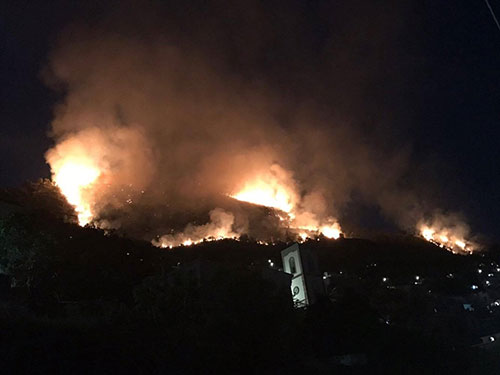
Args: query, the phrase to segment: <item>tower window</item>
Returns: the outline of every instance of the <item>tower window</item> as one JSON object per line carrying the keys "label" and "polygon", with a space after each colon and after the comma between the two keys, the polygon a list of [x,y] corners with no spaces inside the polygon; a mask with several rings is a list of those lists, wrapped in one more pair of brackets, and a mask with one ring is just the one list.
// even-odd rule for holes
{"label": "tower window", "polygon": [[289,259],[289,263],[290,273],[294,274],[298,272],[297,271],[294,257],[290,257]]}

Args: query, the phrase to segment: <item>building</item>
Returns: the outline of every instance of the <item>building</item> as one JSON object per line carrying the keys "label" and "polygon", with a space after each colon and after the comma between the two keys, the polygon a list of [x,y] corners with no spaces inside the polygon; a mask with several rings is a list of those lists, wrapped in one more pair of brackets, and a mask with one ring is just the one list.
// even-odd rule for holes
{"label": "building", "polygon": [[284,272],[292,275],[291,288],[292,296],[295,307],[305,307],[315,303],[320,297],[325,295],[325,290],[322,276],[319,270],[317,259],[311,250],[300,246],[296,243],[281,252]]}

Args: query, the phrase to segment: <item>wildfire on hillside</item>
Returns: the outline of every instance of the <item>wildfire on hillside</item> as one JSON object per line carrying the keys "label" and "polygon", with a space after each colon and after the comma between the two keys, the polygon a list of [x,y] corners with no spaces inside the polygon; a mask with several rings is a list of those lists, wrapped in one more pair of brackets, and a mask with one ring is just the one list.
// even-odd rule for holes
{"label": "wildfire on hillside", "polygon": [[[466,235],[449,226],[438,227],[428,222],[426,231],[415,221],[427,215],[427,205],[420,201],[421,184],[412,173],[422,167],[415,164],[406,139],[387,138],[386,127],[368,120],[363,97],[356,97],[367,90],[361,86],[378,80],[377,69],[368,69],[365,76],[356,64],[344,64],[343,57],[355,43],[339,43],[337,53],[327,54],[333,60],[311,67],[315,74],[304,76],[302,69],[295,73],[296,51],[293,47],[286,59],[277,59],[277,63],[292,63],[285,71],[299,78],[296,92],[288,92],[271,76],[276,69],[264,69],[258,81],[245,79],[238,67],[248,59],[258,61],[267,59],[267,51],[258,43],[231,43],[229,55],[225,46],[220,50],[204,47],[206,40],[198,32],[188,36],[197,39],[189,43],[178,32],[170,35],[171,27],[156,29],[157,22],[140,22],[119,33],[112,31],[115,19],[104,18],[91,27],[82,25],[61,39],[49,57],[43,78],[54,88],[63,88],[61,100],[55,109],[50,133],[55,144],[45,155],[51,170],[52,180],[75,208],[80,225],[91,224],[100,228],[118,230],[125,235],[151,241],[166,248],[209,240],[246,236],[265,242],[325,237],[336,239],[349,227],[348,218],[357,213],[352,198],[380,209],[380,216],[405,229],[409,227],[441,245],[466,251],[474,246]],[[348,92],[349,107],[335,101],[346,94],[343,87],[359,87]],[[326,81],[333,90],[329,101],[321,90]],[[354,77],[354,85],[346,85]]]}
{"label": "wildfire on hillside", "polygon": [[[133,171],[142,170],[145,177],[143,186],[135,185],[130,189],[144,189],[151,173],[146,167],[150,154],[137,152],[133,158],[124,157],[117,151],[126,144],[137,150],[144,149],[145,141],[137,131],[122,129],[107,132],[97,129],[90,129],[65,139],[47,152],[46,156],[52,171],[52,180],[58,186],[68,202],[74,206],[81,226],[91,223],[104,228],[110,227],[104,221],[100,221],[100,208],[114,200],[121,206],[133,204],[130,196],[124,193],[123,186],[130,186]],[[257,235],[255,239],[268,243],[278,240],[291,239],[300,242],[322,236],[332,239],[338,239],[343,233],[337,218],[327,214],[324,198],[309,200],[305,198],[299,183],[290,171],[277,164],[269,166],[264,165],[260,169],[248,171],[232,182],[233,190],[222,194],[239,201],[270,208],[276,220],[281,236],[272,238],[267,234]],[[208,222],[201,224],[189,223],[182,231],[168,232],[152,240],[153,244],[160,247],[169,248],[181,245],[187,246],[206,241],[226,239],[237,239],[244,235],[248,235],[253,227],[241,223],[235,218],[236,210],[218,207],[211,208]],[[470,239],[469,229],[461,217],[454,215],[444,215],[440,214],[427,221],[420,221],[416,227],[417,233],[428,241],[455,253],[471,253],[480,247]]]}
{"label": "wildfire on hillside", "polygon": [[430,242],[455,253],[471,253],[478,249],[477,244],[467,239],[468,229],[461,226],[451,225],[447,225],[435,219],[431,224],[422,222],[418,226],[418,230],[421,237]]}
{"label": "wildfire on hillside", "polygon": [[319,219],[317,215],[306,207],[303,207],[300,197],[297,191],[296,185],[290,174],[278,165],[273,165],[268,172],[254,177],[243,184],[243,188],[230,196],[237,200],[273,208],[280,212],[279,218],[289,230],[296,233],[298,241],[304,241],[309,238],[314,238],[320,235],[333,239],[338,239],[342,233],[341,228],[337,220],[331,216],[324,219]]}
{"label": "wildfire on hillside", "polygon": [[[95,201],[104,192],[103,187],[124,179],[120,172],[112,169],[110,165],[122,165],[130,161],[110,162],[107,154],[102,155],[98,153],[108,147],[100,133],[93,134],[88,133],[83,136],[67,139],[48,152],[46,156],[52,171],[52,179],[70,204],[74,206],[81,226],[92,222],[100,215],[96,210]],[[299,192],[298,184],[290,172],[275,164],[268,168],[262,168],[263,172],[245,176],[239,184],[235,184],[234,190],[226,195],[236,200],[270,208],[276,217],[279,227],[284,229],[287,237],[301,242],[321,236],[332,239],[338,239],[342,234],[341,226],[334,217],[317,213],[317,208],[307,204]],[[156,246],[170,248],[182,245],[189,246],[205,241],[212,241],[226,239],[238,239],[243,235],[248,233],[248,227],[236,225],[234,212],[229,209],[215,208],[209,213],[209,221],[201,225],[189,224],[180,232],[172,232],[158,237],[151,242]],[[417,225],[417,233],[426,240],[455,253],[470,253],[478,249],[478,245],[469,238],[469,229],[459,217],[453,216],[436,215],[432,220],[420,221]],[[96,143],[95,139],[99,139],[102,147],[96,147],[97,152],[90,150],[92,144]],[[264,243],[272,243],[272,238],[257,238]],[[123,132],[123,138],[128,139],[131,135]],[[130,204],[131,200],[127,198],[126,203]]]}
{"label": "wildfire on hillside", "polygon": [[[270,208],[279,219],[280,226],[286,229],[287,234],[300,242],[322,235],[327,238],[336,239],[341,236],[341,228],[337,221],[331,217],[321,220],[312,212],[300,207],[301,199],[297,192],[296,183],[289,172],[275,163],[267,170],[250,178],[241,184],[241,189],[227,196],[239,201]],[[157,246],[168,248],[182,245],[187,246],[205,241],[211,241],[225,239],[237,239],[242,235],[247,233],[247,228],[236,228],[234,214],[220,208],[216,208],[210,212],[210,220],[207,224],[197,225],[188,224],[182,232],[164,235],[152,242]],[[263,243],[271,243],[273,239],[259,239]]]}
{"label": "wildfire on hillside", "polygon": [[[92,222],[99,227],[99,213],[96,208],[96,200],[102,199],[105,176],[109,185],[117,182],[118,173],[111,169],[108,156],[91,150],[98,138],[102,146],[97,151],[106,150],[108,146],[101,134],[86,134],[67,139],[46,154],[52,170],[52,178],[70,204],[74,206],[78,216],[79,224],[83,226]],[[248,177],[241,183],[236,185],[235,193],[226,195],[236,200],[270,208],[279,219],[279,226],[297,241],[302,241],[322,235],[327,238],[336,239],[340,237],[342,232],[338,221],[330,216],[320,217],[304,204],[298,191],[297,184],[291,173],[275,163],[269,168],[263,168],[263,173]],[[208,222],[200,225],[188,224],[182,232],[169,233],[152,240],[153,245],[165,248],[194,245],[203,241],[211,241],[225,239],[237,239],[244,234],[248,234],[248,228],[238,227],[235,223],[234,213],[222,208],[215,208],[209,213],[210,218]],[[273,242],[271,238],[259,238],[265,242]],[[126,203],[131,204],[131,199],[126,199]]]}
{"label": "wildfire on hillside", "polygon": [[[123,191],[123,186],[131,186],[130,182],[135,181],[135,189],[142,189],[141,181],[147,182],[152,172],[149,161],[151,157],[147,147],[147,143],[141,132],[134,129],[111,127],[105,130],[97,128],[89,128],[68,136],[62,140],[46,153],[46,159],[51,168],[52,180],[70,204],[74,206],[81,226],[91,223],[99,213],[96,207],[97,200],[105,198],[109,200],[116,197],[118,191]],[[131,151],[128,155],[119,151],[125,148]],[[124,203],[129,203],[129,197],[125,197]],[[113,191],[113,195],[107,195],[108,191]]]}

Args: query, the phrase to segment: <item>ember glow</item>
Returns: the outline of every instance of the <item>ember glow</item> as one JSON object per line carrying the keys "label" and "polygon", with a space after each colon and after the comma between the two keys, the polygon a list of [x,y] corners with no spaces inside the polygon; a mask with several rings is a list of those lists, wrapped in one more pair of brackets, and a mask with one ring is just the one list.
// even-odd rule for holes
{"label": "ember glow", "polygon": [[163,236],[156,240],[152,241],[153,245],[164,248],[172,248],[178,246],[189,246],[206,241],[213,241],[225,239],[238,239],[242,233],[238,232],[233,229],[234,219],[234,215],[219,208],[216,208],[210,212],[210,221],[206,224],[197,226],[195,225],[189,224],[182,233],[168,234]]}

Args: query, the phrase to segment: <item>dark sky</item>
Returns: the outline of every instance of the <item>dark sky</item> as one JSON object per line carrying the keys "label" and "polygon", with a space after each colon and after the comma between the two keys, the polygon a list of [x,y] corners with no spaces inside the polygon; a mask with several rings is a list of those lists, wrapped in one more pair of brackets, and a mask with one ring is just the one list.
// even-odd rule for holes
{"label": "dark sky", "polygon": [[[498,239],[500,231],[500,155],[498,146],[500,111],[499,101],[500,75],[500,33],[483,1],[462,1],[448,2],[420,0],[411,2],[400,8],[402,25],[393,25],[393,21],[387,20],[387,36],[392,42],[382,57],[385,71],[367,92],[364,120],[368,123],[377,122],[378,134],[387,132],[387,138],[404,139],[411,151],[415,171],[413,179],[421,179],[423,185],[428,179],[442,188],[436,193],[446,206],[463,212],[474,230]],[[47,64],[49,54],[61,32],[73,22],[91,23],[102,16],[103,9],[90,2],[62,1],[45,2],[27,1],[3,1],[0,10],[0,186],[12,186],[41,177],[49,177],[49,170],[44,160],[44,152],[52,145],[48,134],[54,105],[58,99],[57,95],[42,83],[40,72]],[[279,72],[292,71],[296,65],[314,65],[326,38],[350,38],[342,34],[352,32],[363,37],[364,24],[391,11],[389,2],[368,0],[351,2],[299,1],[291,2],[300,11],[301,38],[282,36],[286,43],[279,43],[266,54],[268,61],[252,61],[240,67],[242,74],[276,78],[274,86],[281,84]],[[279,22],[288,23],[288,2],[262,1],[263,7],[276,14]],[[352,26],[335,29],[335,19],[325,22],[324,9],[334,12],[338,9],[350,19],[357,20]],[[349,108],[349,96],[330,97],[329,104],[337,102],[339,108]],[[184,21],[189,20],[190,6],[172,6],[183,15]],[[296,47],[298,56],[295,62],[288,62],[288,52]],[[492,7],[500,14],[500,1],[491,0]],[[311,89],[301,81],[296,86],[303,90]],[[251,22],[231,27],[252,28]],[[294,82],[284,84],[287,91],[294,87]],[[231,17],[223,12],[218,17]],[[357,82],[354,77],[351,84],[355,87]],[[175,32],[183,33],[181,26]],[[342,84],[349,86],[349,79]]]}

